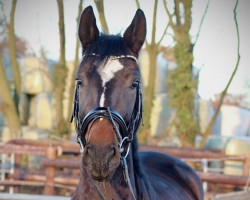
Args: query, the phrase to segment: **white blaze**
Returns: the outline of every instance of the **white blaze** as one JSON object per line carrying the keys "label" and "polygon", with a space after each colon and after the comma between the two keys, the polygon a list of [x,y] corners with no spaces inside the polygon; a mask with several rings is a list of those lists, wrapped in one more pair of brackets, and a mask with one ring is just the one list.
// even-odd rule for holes
{"label": "white blaze", "polygon": [[115,60],[110,59],[106,64],[106,65],[101,67],[98,69],[98,73],[100,74],[102,82],[103,92],[100,99],[100,107],[104,107],[105,97],[106,84],[114,77],[115,73],[122,69],[123,69],[124,66],[122,65],[121,64],[117,59]]}

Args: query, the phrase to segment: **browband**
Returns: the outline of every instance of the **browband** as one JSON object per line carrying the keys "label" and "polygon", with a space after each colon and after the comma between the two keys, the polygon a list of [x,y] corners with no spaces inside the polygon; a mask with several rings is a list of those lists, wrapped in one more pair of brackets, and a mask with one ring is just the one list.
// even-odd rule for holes
{"label": "browband", "polygon": [[[118,56],[111,56],[108,58],[113,60],[117,59],[128,58],[132,59],[137,63],[138,63],[138,59],[134,56],[130,55],[122,55]],[[100,56],[97,54],[93,53],[89,55],[96,56]],[[82,55],[85,56],[89,54],[87,54]]]}

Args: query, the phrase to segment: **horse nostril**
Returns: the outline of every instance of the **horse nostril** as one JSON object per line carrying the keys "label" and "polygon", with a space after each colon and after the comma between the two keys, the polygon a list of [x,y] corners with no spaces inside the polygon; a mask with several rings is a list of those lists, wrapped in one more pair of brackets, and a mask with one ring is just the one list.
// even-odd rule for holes
{"label": "horse nostril", "polygon": [[86,167],[87,166],[91,164],[91,151],[90,147],[86,146],[84,151],[83,154],[83,163]]}
{"label": "horse nostril", "polygon": [[115,151],[116,152],[114,147],[113,149],[112,147],[111,157],[112,159],[115,155]]}
{"label": "horse nostril", "polygon": [[119,154],[118,147],[112,147],[110,151],[109,167],[112,168],[116,168],[119,162]]}
{"label": "horse nostril", "polygon": [[91,153],[90,148],[87,148],[87,152],[86,153],[91,156]]}
{"label": "horse nostril", "polygon": [[117,152],[117,147],[116,146],[112,146],[110,152],[110,159],[112,159],[116,156]]}

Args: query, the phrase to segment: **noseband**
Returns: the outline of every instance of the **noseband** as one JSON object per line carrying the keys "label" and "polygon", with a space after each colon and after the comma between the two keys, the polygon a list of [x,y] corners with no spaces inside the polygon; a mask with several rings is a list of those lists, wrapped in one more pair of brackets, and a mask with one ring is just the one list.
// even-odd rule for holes
{"label": "noseband", "polygon": [[[95,121],[99,118],[106,118],[112,124],[117,136],[119,143],[120,152],[122,155],[124,148],[124,143],[130,144],[134,137],[138,131],[143,115],[143,102],[142,104],[143,99],[142,92],[140,88],[140,84],[139,83],[136,89],[136,99],[134,105],[133,111],[129,123],[126,123],[121,115],[116,111],[108,107],[98,107],[92,110],[86,115],[82,121],[79,116],[79,89],[80,85],[77,81],[75,92],[73,104],[74,104],[70,122],[75,118],[75,129],[77,133],[77,140],[81,148],[82,153],[86,144],[85,136],[88,130],[86,129],[90,129]],[[116,59],[127,58],[132,59],[137,62],[137,60],[134,56],[128,55],[123,55],[119,56],[113,56],[108,59]],[[125,156],[127,156],[129,152],[125,152]],[[94,57],[99,55],[93,54]],[[116,123],[118,124],[119,128],[117,127]],[[129,148],[126,149],[129,151]]]}

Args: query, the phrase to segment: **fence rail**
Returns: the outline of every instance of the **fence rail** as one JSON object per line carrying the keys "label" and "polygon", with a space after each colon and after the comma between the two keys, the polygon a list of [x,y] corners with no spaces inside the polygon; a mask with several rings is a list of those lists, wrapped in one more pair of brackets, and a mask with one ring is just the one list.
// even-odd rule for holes
{"label": "fence rail", "polygon": [[[15,165],[16,167],[13,174],[9,174],[8,179],[0,182],[0,185],[11,186],[25,185],[36,186],[40,186],[44,187],[44,195],[53,195],[55,187],[67,188],[73,190],[78,185],[79,177],[76,173],[79,173],[80,161],[79,152],[81,152],[77,143],[70,142],[40,141],[21,139],[14,139],[5,144],[0,146],[0,153],[15,154]],[[232,176],[216,173],[211,173],[197,172],[201,179],[202,180],[211,183],[223,184],[239,186],[244,186],[249,185],[250,180],[249,178],[250,158],[250,154],[248,154],[237,156],[231,156],[225,155],[223,151],[215,150],[191,148],[182,148],[160,147],[143,145],[139,147],[139,151],[153,151],[170,155],[181,159],[186,162],[203,162],[205,158],[206,162],[217,161],[227,161],[225,160],[239,161],[243,163],[243,176]],[[36,155],[43,156],[40,165],[45,168],[45,172],[38,174],[21,173],[20,165],[22,155]],[[73,170],[73,174],[61,173],[57,173],[57,168],[65,169],[69,169]],[[72,155],[70,159],[65,159],[66,155]],[[59,157],[64,154],[64,159]]]}
{"label": "fence rail", "polygon": [[12,194],[0,193],[0,200],[39,200],[43,199],[50,200],[68,200],[72,199],[70,197],[56,196],[35,195],[17,194]]}

